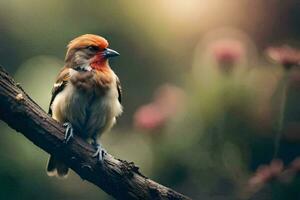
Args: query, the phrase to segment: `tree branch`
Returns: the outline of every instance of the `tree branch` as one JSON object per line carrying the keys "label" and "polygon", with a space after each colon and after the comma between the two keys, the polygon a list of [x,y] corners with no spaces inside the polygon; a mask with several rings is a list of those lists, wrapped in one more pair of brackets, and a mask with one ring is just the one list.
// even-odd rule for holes
{"label": "tree branch", "polygon": [[36,145],[50,154],[54,155],[62,160],[82,178],[96,185],[110,195],[118,199],[141,199],[146,200],[150,199],[163,200],[169,199],[176,200],[185,200],[191,199],[173,190],[159,184],[146,177],[139,172],[139,168],[132,163],[123,160],[117,159],[110,155],[104,156],[104,161],[102,165],[96,159],[91,156],[96,152],[94,148],[80,138],[75,136],[67,146],[63,142],[65,129],[42,110],[8,74],[4,69],[0,67],[0,119],[7,123],[10,127],[21,133]]}

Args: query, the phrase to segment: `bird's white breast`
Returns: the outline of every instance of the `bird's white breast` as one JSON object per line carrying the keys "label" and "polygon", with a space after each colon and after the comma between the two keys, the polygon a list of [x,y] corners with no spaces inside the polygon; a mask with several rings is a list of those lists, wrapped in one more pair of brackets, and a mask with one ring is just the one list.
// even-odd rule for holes
{"label": "bird's white breast", "polygon": [[[53,117],[62,122],[70,122],[74,126],[75,130],[77,129],[80,135],[85,138],[89,138],[97,135],[101,135],[103,132],[107,131],[112,127],[115,122],[117,116],[119,116],[122,112],[122,107],[118,99],[118,92],[116,82],[116,76],[114,73],[114,79],[104,93],[93,93],[85,91],[80,90],[74,86],[70,81],[61,93],[58,94],[53,102],[52,107],[53,113]],[[72,69],[72,76],[79,72],[75,72]]]}

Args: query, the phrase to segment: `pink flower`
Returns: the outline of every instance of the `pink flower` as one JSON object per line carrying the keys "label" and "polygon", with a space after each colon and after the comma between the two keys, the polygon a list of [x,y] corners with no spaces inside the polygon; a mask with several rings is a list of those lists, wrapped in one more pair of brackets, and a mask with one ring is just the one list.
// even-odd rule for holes
{"label": "pink flower", "polygon": [[235,63],[239,61],[245,52],[243,45],[237,40],[229,39],[225,39],[227,40],[221,40],[216,42],[211,46],[214,56],[218,62],[223,63]]}
{"label": "pink flower", "polygon": [[184,102],[184,98],[185,94],[184,94],[183,90],[177,87],[167,84],[160,87],[156,92],[153,102],[146,105],[141,106],[136,112],[134,116],[134,127],[145,130],[157,130],[161,128],[181,109]]}
{"label": "pink flower", "polygon": [[300,51],[294,48],[293,48],[286,45],[285,46],[279,47],[271,47],[267,48],[266,52],[267,54],[271,59],[285,67],[285,69],[289,69],[293,66],[298,66],[300,63]]}
{"label": "pink flower", "polygon": [[134,118],[135,126],[136,127],[142,129],[151,130],[161,128],[165,123],[166,118],[165,118],[164,114],[160,113],[159,107],[152,103],[151,104],[145,105],[139,108],[135,114]]}
{"label": "pink flower", "polygon": [[276,159],[271,161],[270,165],[262,165],[259,167],[258,168],[254,176],[250,178],[249,182],[249,186],[252,188],[258,187],[266,183],[273,178],[279,176],[282,172],[284,167],[283,164],[284,163],[280,160]]}

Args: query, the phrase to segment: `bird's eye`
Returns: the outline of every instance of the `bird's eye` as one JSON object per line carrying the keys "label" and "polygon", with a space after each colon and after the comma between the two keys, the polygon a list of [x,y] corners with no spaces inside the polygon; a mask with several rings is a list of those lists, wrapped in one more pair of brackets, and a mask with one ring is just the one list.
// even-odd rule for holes
{"label": "bird's eye", "polygon": [[93,52],[95,52],[99,51],[99,47],[98,46],[90,45],[92,46],[88,46],[87,49]]}

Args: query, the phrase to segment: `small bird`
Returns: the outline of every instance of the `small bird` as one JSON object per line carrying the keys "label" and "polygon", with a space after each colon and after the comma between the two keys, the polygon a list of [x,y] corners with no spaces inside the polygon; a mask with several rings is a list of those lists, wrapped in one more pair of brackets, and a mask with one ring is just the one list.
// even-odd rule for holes
{"label": "small bird", "polygon": [[[68,144],[74,134],[93,144],[97,150],[93,156],[97,157],[101,163],[106,151],[97,140],[103,133],[108,131],[114,124],[118,116],[122,113],[121,96],[121,87],[119,79],[109,65],[108,59],[112,57],[119,56],[118,52],[108,48],[109,44],[106,39],[100,36],[91,34],[86,34],[73,39],[68,45],[65,60],[65,65],[61,70],[52,89],[52,96],[48,113],[56,120],[62,123],[66,128],[64,143]],[[51,176],[66,177],[68,173],[68,167],[57,158],[51,155],[47,167],[47,174]]]}

